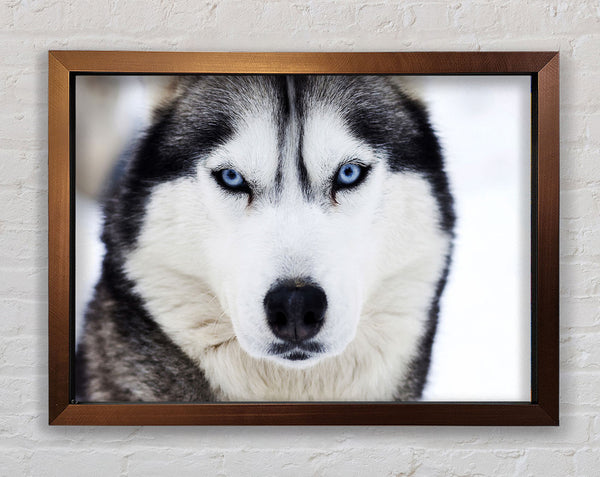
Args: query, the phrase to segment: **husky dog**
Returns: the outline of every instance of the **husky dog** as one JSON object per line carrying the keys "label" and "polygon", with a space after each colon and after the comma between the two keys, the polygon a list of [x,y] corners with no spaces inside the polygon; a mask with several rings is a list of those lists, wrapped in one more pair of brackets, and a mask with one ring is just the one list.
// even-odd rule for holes
{"label": "husky dog", "polygon": [[105,207],[103,271],[86,314],[85,330],[76,360],[78,397],[83,400],[100,401],[418,400],[428,371],[439,306],[450,262],[454,213],[440,148],[422,105],[404,93],[396,78],[379,76],[268,76],[182,76],[172,98],[160,107]]}

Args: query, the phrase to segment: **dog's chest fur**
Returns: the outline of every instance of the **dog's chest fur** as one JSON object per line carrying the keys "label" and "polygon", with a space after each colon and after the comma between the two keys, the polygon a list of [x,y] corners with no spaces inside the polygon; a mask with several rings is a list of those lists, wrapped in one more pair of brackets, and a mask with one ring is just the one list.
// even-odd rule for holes
{"label": "dog's chest fur", "polygon": [[207,347],[199,358],[206,377],[217,399],[227,401],[252,401],[359,400],[390,400],[415,398],[399,387],[408,370],[408,365],[418,343],[417,336],[421,326],[414,330],[404,328],[404,336],[400,343],[396,337],[390,338],[395,317],[383,316],[364,317],[371,321],[361,326],[355,339],[341,355],[326,359],[314,366],[303,370],[285,368],[268,360],[252,358],[243,351],[235,339],[213,347]]}

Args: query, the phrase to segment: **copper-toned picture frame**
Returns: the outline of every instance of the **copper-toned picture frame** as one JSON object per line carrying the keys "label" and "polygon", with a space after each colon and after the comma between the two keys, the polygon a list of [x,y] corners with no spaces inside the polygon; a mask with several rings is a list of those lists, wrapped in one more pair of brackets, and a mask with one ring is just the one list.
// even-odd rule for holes
{"label": "copper-toned picture frame", "polygon": [[[49,55],[49,120],[48,124],[49,160],[49,424],[57,425],[558,425],[559,343],[558,292],[559,196],[559,56],[557,52],[428,52],[406,53],[207,53],[51,51]],[[315,402],[289,403],[209,403],[187,404],[119,403],[111,404],[77,403],[73,394],[75,333],[73,304],[74,274],[74,138],[72,125],[74,118],[74,79],[76,74],[321,74],[468,75],[490,74],[530,75],[532,84],[531,131],[531,378],[532,398],[530,402],[495,402],[325,403]]]}

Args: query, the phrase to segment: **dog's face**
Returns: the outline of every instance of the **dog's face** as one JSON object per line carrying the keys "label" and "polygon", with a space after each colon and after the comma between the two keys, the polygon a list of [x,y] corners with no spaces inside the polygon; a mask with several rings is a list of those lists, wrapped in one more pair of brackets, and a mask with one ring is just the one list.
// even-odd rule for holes
{"label": "dog's face", "polygon": [[334,108],[320,105],[309,111],[301,122],[296,119],[288,121],[280,138],[280,126],[272,111],[248,115],[229,141],[216,149],[198,168],[197,177],[204,194],[203,203],[209,205],[207,213],[215,232],[208,247],[211,266],[220,279],[215,287],[226,312],[232,319],[237,337],[244,349],[254,356],[269,357],[289,365],[305,365],[321,357],[340,353],[354,336],[364,297],[366,273],[377,246],[372,230],[377,206],[381,198],[383,160],[373,149],[353,136]]}
{"label": "dog's face", "polygon": [[[143,222],[128,259],[127,272],[134,279],[158,322],[166,329],[201,327],[208,311],[184,312],[189,303],[197,303],[213,313],[223,310],[218,319],[232,324],[235,338],[248,354],[293,367],[307,367],[323,358],[340,354],[353,339],[366,303],[386,276],[392,280],[416,258],[436,250],[437,257],[444,241],[438,232],[435,245],[418,245],[419,227],[439,232],[441,216],[429,183],[410,161],[419,132],[405,97],[383,78],[353,77],[211,77],[185,83],[173,104],[147,138],[132,169],[140,184],[153,184],[146,189]],[[144,154],[159,154],[161,171],[150,170],[158,166],[143,164]],[[185,320],[176,324],[163,317],[178,310]],[[407,204],[414,193],[422,204],[411,208]],[[166,289],[169,297],[157,298]]]}

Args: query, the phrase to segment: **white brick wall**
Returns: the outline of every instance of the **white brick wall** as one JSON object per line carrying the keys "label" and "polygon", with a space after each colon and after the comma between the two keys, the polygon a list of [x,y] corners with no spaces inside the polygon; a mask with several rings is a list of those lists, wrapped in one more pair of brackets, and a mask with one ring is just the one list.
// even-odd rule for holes
{"label": "white brick wall", "polygon": [[[600,271],[599,213],[600,209],[600,6],[597,1],[497,0],[454,1],[316,0],[276,0],[92,1],[4,0],[0,5],[0,248],[0,476],[135,475],[411,475],[415,476],[470,475],[600,475]],[[47,52],[51,49],[258,50],[318,51],[323,50],[460,50],[561,49],[561,354],[561,427],[555,428],[51,428],[47,426],[47,281],[46,277],[47,233]]]}

